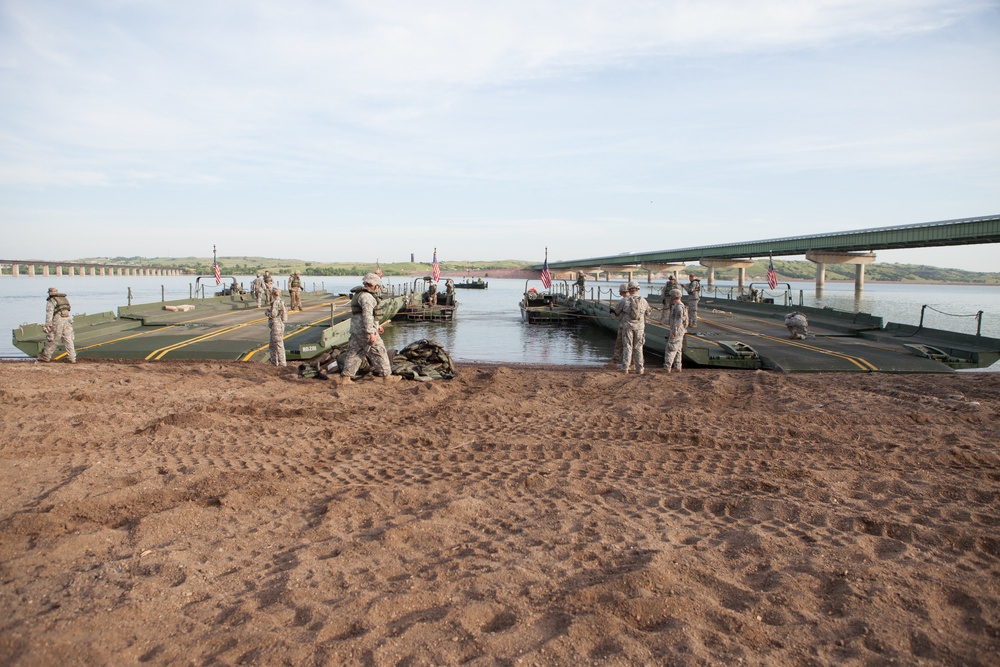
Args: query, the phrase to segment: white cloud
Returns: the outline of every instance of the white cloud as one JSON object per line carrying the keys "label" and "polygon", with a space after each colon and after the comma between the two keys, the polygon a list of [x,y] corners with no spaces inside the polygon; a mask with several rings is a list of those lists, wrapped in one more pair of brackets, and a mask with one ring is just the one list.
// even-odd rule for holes
{"label": "white cloud", "polygon": [[[524,245],[495,229],[590,232],[575,238],[575,256],[604,253],[602,229],[622,227],[660,247],[664,228],[694,220],[745,240],[747,230],[780,237],[783,227],[808,215],[817,226],[847,219],[852,229],[895,212],[892,224],[991,213],[1000,206],[995,164],[1000,163],[1000,94],[990,84],[999,64],[996,3],[952,0],[616,2],[520,1],[498,3],[373,1],[339,2],[5,1],[0,4],[0,195],[0,223],[34,211],[39,221],[62,205],[67,218],[161,227],[177,219],[259,231],[291,216],[306,231],[340,230],[359,220],[402,235],[421,225],[447,230],[469,257],[524,254]],[[814,206],[831,191],[836,190],[836,205]]]}

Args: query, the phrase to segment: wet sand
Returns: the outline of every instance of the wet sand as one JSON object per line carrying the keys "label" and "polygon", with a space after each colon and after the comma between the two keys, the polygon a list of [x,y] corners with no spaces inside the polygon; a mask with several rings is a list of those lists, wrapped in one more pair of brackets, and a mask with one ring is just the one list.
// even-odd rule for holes
{"label": "wet sand", "polygon": [[210,362],[129,364],[83,362],[76,364],[0,363],[0,664],[640,665],[998,665],[1000,643],[1000,373],[911,376],[844,374],[804,375],[706,370],[627,376],[605,370],[461,365],[454,381],[334,384],[263,365]]}

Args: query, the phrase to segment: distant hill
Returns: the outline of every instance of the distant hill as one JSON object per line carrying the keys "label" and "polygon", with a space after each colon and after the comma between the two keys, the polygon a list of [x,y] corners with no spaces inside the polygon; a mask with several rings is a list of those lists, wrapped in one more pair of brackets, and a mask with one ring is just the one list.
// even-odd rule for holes
{"label": "distant hill", "polygon": [[[305,276],[358,276],[376,269],[375,263],[350,262],[334,263],[260,257],[225,257],[218,258],[221,271],[226,274],[251,275],[266,269],[276,275],[286,275],[298,270]],[[877,262],[866,266],[865,275],[867,281],[984,284],[1000,284],[1000,272],[978,272],[921,265]],[[448,261],[439,263],[442,274],[447,277],[522,277],[532,275],[531,268],[537,261],[507,259],[488,261]],[[74,260],[83,263],[111,263],[178,267],[192,274],[210,275],[212,269],[212,259],[196,257],[169,258],[163,257],[111,257]],[[774,259],[774,266],[780,281],[810,281],[815,279],[815,264],[805,260],[790,260]],[[390,276],[430,275],[431,263],[404,263],[381,263],[382,274]],[[854,279],[854,265],[826,264],[827,281]],[[758,260],[746,270],[748,280],[761,280],[767,273],[767,260]],[[717,280],[734,280],[737,276],[736,269],[720,269],[715,272]],[[686,270],[703,278],[707,277],[707,268],[692,264]]]}

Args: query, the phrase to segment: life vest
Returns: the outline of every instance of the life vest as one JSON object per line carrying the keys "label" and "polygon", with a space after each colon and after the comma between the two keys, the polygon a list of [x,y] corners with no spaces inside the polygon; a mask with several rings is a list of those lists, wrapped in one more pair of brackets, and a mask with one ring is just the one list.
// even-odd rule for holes
{"label": "life vest", "polygon": [[298,276],[294,276],[290,279],[289,286],[291,288],[301,288],[301,280]]}
{"label": "life vest", "polygon": [[49,296],[48,299],[54,302],[54,315],[60,315],[65,317],[69,316],[71,309],[70,303],[65,294],[58,293]]}
{"label": "life vest", "polygon": [[352,315],[362,314],[363,310],[360,304],[360,297],[362,293],[367,293],[372,295],[376,301],[376,312],[381,299],[377,291],[371,289],[365,286],[354,287],[351,291],[354,293],[351,303],[351,309]]}

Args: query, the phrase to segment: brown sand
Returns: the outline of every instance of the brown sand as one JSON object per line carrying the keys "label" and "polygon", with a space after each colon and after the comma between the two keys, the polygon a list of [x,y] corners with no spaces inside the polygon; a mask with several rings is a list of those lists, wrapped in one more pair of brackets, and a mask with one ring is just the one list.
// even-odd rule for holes
{"label": "brown sand", "polygon": [[0,501],[0,665],[151,664],[436,665],[805,665],[860,664],[997,665],[1000,661],[1000,373],[949,376],[817,375],[705,371],[627,377],[610,371],[462,366],[457,380],[384,385],[375,380],[342,387],[261,365],[216,363],[0,365]]}

